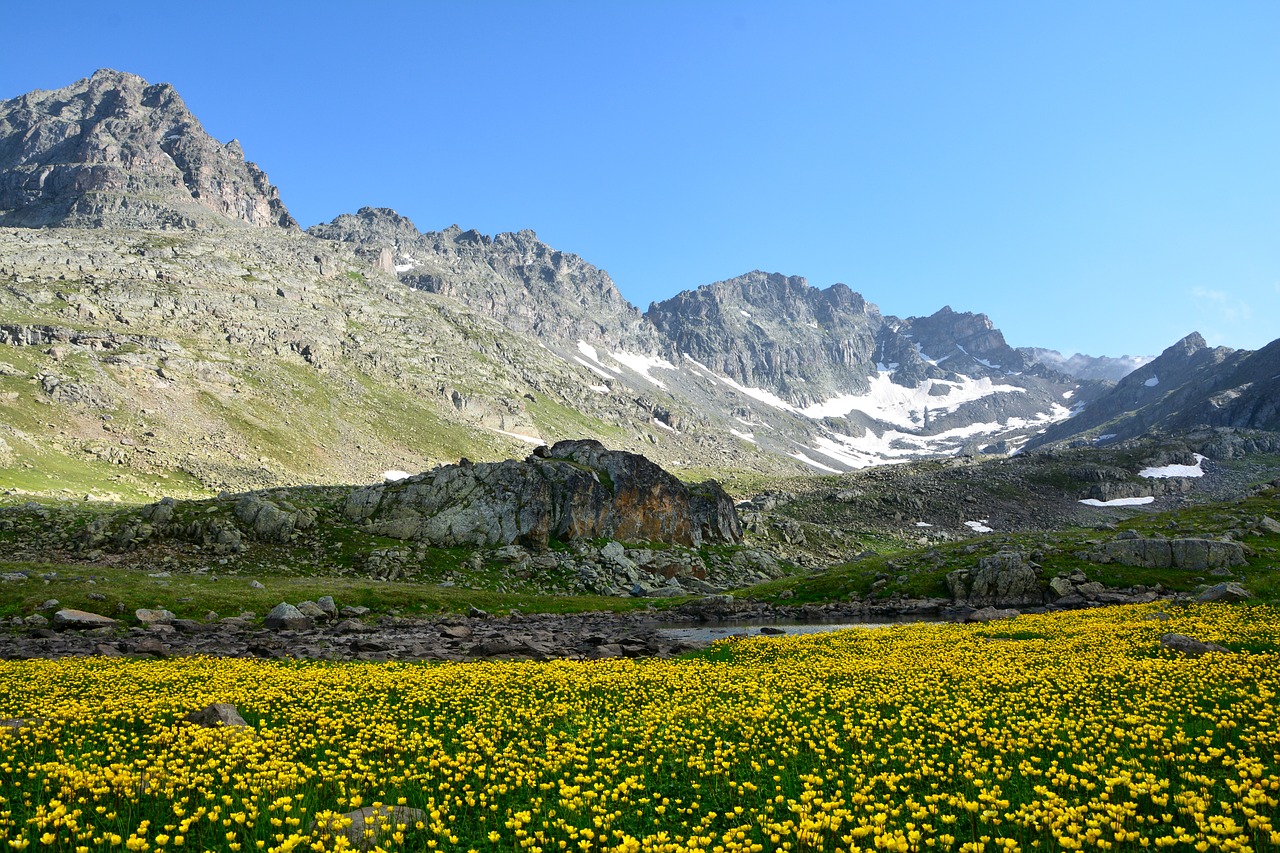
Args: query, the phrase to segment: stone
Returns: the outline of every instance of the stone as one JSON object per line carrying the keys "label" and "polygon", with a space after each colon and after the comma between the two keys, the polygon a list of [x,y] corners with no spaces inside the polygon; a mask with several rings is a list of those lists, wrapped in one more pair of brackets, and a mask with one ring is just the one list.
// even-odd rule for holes
{"label": "stone", "polygon": [[633,542],[653,541],[698,548],[705,544],[738,543],[743,537],[732,500],[715,481],[689,486],[640,454],[609,450],[595,440],[565,440],[525,460],[443,466],[410,481],[372,486],[349,494],[343,512],[348,520],[364,524],[370,533],[446,546],[500,547],[513,544],[545,551],[552,537],[564,542],[605,538]]}
{"label": "stone", "polygon": [[339,615],[346,619],[357,619],[367,615],[370,611],[368,607],[356,605],[354,606],[344,606],[339,610]]}
{"label": "stone", "polygon": [[250,588],[255,589],[266,589],[265,585],[260,582],[256,580],[251,580],[249,583]]}
{"label": "stone", "polygon": [[1017,551],[1003,551],[992,556],[980,558],[978,568],[957,570],[946,574],[947,585],[955,603],[975,607],[1011,607],[1043,604],[1045,596],[1040,584],[1038,568]]}
{"label": "stone", "polygon": [[269,630],[303,630],[311,627],[312,621],[292,605],[282,601],[268,613],[264,620],[264,626]]}
{"label": "stone", "polygon": [[1214,585],[1200,593],[1197,597],[1198,602],[1239,602],[1254,598],[1253,594],[1240,584],[1236,582],[1227,582]]}
{"label": "stone", "polygon": [[986,622],[1017,618],[1021,613],[1016,609],[1001,609],[993,607],[985,607],[968,614],[965,621],[972,622]]}
{"label": "stone", "polygon": [[1076,587],[1068,578],[1062,577],[1055,577],[1049,581],[1050,588],[1055,595],[1059,597],[1073,595],[1076,591]]}
{"label": "stone", "polygon": [[310,619],[317,620],[327,620],[331,615],[317,603],[308,600],[300,602],[296,605],[297,610],[304,616]]}
{"label": "stone", "polygon": [[759,627],[759,634],[767,636],[785,635],[786,633],[785,629],[773,626],[766,626]]}
{"label": "stone", "polygon": [[1259,527],[1268,532],[1274,534],[1280,534],[1280,522],[1268,516],[1263,516],[1259,522]]}
{"label": "stone", "polygon": [[1241,543],[1197,538],[1167,539],[1152,538],[1138,538],[1125,540],[1114,539],[1103,543],[1088,555],[1091,560],[1102,563],[1116,562],[1124,565],[1155,568],[1173,568],[1188,571],[1207,571],[1214,568],[1244,565],[1247,561],[1248,550]]}
{"label": "stone", "polygon": [[167,624],[173,623],[177,618],[175,614],[165,609],[136,609],[134,615],[138,622],[144,625]]}
{"label": "stone", "polygon": [[184,719],[194,724],[206,727],[219,727],[223,726],[244,727],[248,725],[234,704],[214,703],[202,709],[192,711],[185,715]]}
{"label": "stone", "polygon": [[328,619],[336,618],[339,614],[339,610],[332,596],[321,596],[316,602],[318,606],[325,614]]}
{"label": "stone", "polygon": [[1202,642],[1181,634],[1170,633],[1160,636],[1160,644],[1162,648],[1183,654],[1190,657],[1198,657],[1206,653],[1214,652],[1229,653],[1229,649],[1217,644]]}
{"label": "stone", "polygon": [[53,626],[58,629],[67,630],[87,630],[105,627],[112,628],[119,624],[115,619],[90,612],[72,609],[57,610],[53,617]]}
{"label": "stone", "polygon": [[399,831],[412,830],[418,823],[427,821],[427,814],[419,809],[403,806],[380,806],[374,805],[340,815],[324,816],[310,825],[310,833],[319,835],[322,841],[343,837],[352,848],[366,850],[378,844],[385,835]]}

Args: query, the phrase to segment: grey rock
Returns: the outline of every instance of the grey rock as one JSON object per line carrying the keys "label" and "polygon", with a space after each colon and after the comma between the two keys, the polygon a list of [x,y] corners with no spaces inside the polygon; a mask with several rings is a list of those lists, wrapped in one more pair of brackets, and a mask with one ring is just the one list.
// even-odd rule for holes
{"label": "grey rock", "polygon": [[332,596],[323,596],[318,598],[316,603],[319,608],[323,611],[327,618],[336,618],[339,614],[339,610]]}
{"label": "grey rock", "polygon": [[1189,571],[1206,571],[1213,568],[1243,565],[1247,562],[1247,549],[1239,543],[1195,538],[1173,539],[1140,538],[1124,540],[1111,540],[1088,554],[1090,559],[1102,563],[1115,562],[1125,565],[1158,568],[1174,568]]}
{"label": "grey rock", "polygon": [[251,580],[249,583],[250,588],[255,589],[266,589],[265,585],[260,582],[256,580]]}
{"label": "grey rock", "polygon": [[1076,587],[1069,579],[1061,577],[1056,577],[1050,580],[1049,585],[1054,594],[1059,597],[1071,595],[1076,592]]}
{"label": "grey rock", "polygon": [[311,627],[312,621],[292,605],[282,601],[268,613],[264,620],[264,626],[269,630],[301,630]]}
{"label": "grey rock", "polygon": [[371,806],[312,823],[309,828],[310,833],[318,834],[322,841],[342,837],[352,848],[366,850],[376,845],[387,835],[395,832],[413,829],[417,823],[428,820],[425,811],[405,806],[388,806],[380,807]]}
{"label": "grey rock", "polygon": [[975,607],[1013,607],[1043,604],[1044,598],[1037,567],[1026,561],[1024,555],[1016,551],[1003,551],[993,556],[981,558],[976,570],[958,570],[947,574],[946,579],[953,601]]}
{"label": "grey rock", "polygon": [[1184,635],[1171,633],[1160,636],[1161,647],[1168,650],[1178,652],[1191,657],[1197,657],[1210,652],[1230,653],[1228,649],[1217,644],[1203,642]]}
{"label": "grey rock", "polygon": [[639,454],[608,450],[595,440],[563,441],[520,462],[445,465],[418,478],[356,490],[346,501],[343,514],[351,521],[365,522],[370,532],[445,546],[500,546],[516,544],[545,550],[552,536],[563,541],[605,538],[629,541],[658,541],[693,547],[716,543],[737,543],[742,536],[731,498],[713,481],[690,487]]}
{"label": "grey rock", "polygon": [[183,718],[189,722],[206,727],[244,727],[248,725],[234,704],[214,703],[203,709],[191,711]]}
{"label": "grey rock", "polygon": [[329,613],[316,602],[308,601],[301,601],[296,606],[297,610],[304,616],[313,620],[325,620],[329,618]]}
{"label": "grey rock", "polygon": [[169,624],[174,622],[177,618],[175,614],[168,610],[164,609],[144,609],[136,609],[134,614],[137,621],[144,625]]}
{"label": "grey rock", "polygon": [[986,622],[1017,618],[1021,614],[1019,610],[1015,609],[1004,609],[992,607],[985,607],[971,613],[966,617],[966,621],[971,622]]}
{"label": "grey rock", "polygon": [[81,630],[87,630],[105,627],[113,628],[119,624],[116,619],[89,612],[72,609],[63,609],[56,612],[53,617],[53,626],[58,629]]}
{"label": "grey rock", "polygon": [[1252,593],[1240,584],[1235,582],[1228,582],[1214,585],[1205,590],[1196,597],[1198,602],[1238,602],[1248,600],[1254,597]]}

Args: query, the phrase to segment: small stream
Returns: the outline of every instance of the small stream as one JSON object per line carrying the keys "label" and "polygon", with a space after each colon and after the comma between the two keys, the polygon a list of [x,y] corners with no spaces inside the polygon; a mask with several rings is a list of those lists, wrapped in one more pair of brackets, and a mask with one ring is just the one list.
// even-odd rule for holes
{"label": "small stream", "polygon": [[680,640],[687,643],[701,645],[732,637],[782,636],[821,633],[850,629],[878,629],[906,623],[937,622],[937,617],[920,617],[900,616],[888,618],[869,618],[865,620],[851,621],[846,619],[836,622],[794,622],[759,620],[734,620],[713,624],[696,624],[667,626],[656,629],[659,635],[667,638]]}

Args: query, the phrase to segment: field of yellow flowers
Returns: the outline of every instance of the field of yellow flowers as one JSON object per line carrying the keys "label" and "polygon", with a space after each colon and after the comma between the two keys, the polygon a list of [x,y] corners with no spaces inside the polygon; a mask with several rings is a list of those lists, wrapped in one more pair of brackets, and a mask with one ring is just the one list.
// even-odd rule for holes
{"label": "field of yellow flowers", "polygon": [[[967,853],[1037,850],[1172,848],[1176,851],[1280,851],[1280,610],[1200,605],[1156,622],[1148,609],[1119,608],[1031,617],[990,625],[913,625],[808,637],[737,641],[692,660],[400,665],[290,663],[203,659],[148,661],[92,660],[0,662],[0,717],[44,720],[0,735],[0,849],[303,851],[341,848],[348,836],[327,829],[331,816],[373,805],[403,808],[364,844],[387,850],[592,851],[958,850]],[[213,701],[237,704],[253,730],[205,729],[181,718]],[[1170,630],[1226,645],[1233,653],[1184,658],[1159,650],[1158,636]]]}

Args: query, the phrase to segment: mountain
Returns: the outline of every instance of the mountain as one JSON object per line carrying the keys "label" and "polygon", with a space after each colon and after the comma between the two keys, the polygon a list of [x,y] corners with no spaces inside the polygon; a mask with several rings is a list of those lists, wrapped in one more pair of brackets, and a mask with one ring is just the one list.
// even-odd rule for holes
{"label": "mountain", "polygon": [[1154,431],[1175,432],[1199,426],[1216,426],[1274,431],[1280,429],[1280,339],[1257,351],[1237,350],[1225,347],[1210,348],[1200,333],[1192,333],[1165,350],[1161,355],[1133,371],[1071,419],[1055,425],[1030,443],[1029,447],[1070,440],[1089,439],[1096,442],[1121,441]]}
{"label": "mountain", "polygon": [[513,331],[559,342],[585,341],[590,345],[644,352],[657,352],[658,337],[636,309],[623,297],[608,274],[571,253],[559,251],[538,240],[533,230],[489,236],[454,226],[439,232],[420,232],[408,218],[386,208],[366,208],[307,229],[312,236],[354,244],[357,252],[388,273],[397,273],[403,283],[413,288],[452,297],[496,319]]}
{"label": "mountain", "polygon": [[57,226],[212,227],[230,221],[258,227],[298,228],[263,171],[246,159],[237,140],[222,145],[208,135],[170,84],[151,85],[136,75],[101,69],[89,78],[55,91],[37,91],[0,103],[0,226],[43,227]]}
{"label": "mountain", "polygon": [[1058,351],[1034,347],[1023,347],[1018,350],[1027,361],[1040,363],[1049,368],[1080,379],[1106,380],[1116,382],[1143,365],[1151,361],[1153,357],[1145,356],[1095,357],[1077,353],[1070,356],[1064,356]]}
{"label": "mountain", "polygon": [[[428,232],[390,209],[364,208],[301,232],[260,170],[244,160],[238,145],[213,141],[170,86],[102,70],[62,90],[31,93],[0,104],[0,474],[16,493],[113,496],[117,499],[306,483],[369,482],[394,469],[415,472],[465,457],[482,461],[522,454],[527,446],[589,437],[689,475],[834,472],[929,457],[1004,452],[1085,426],[1131,386],[1078,378],[1008,343],[987,315],[942,309],[925,317],[892,318],[843,283],[816,289],[801,277],[757,271],[683,292],[642,312],[625,300],[607,272],[524,231],[489,236],[455,226]],[[1268,388],[1265,372],[1240,362],[1235,385],[1203,380],[1226,420],[1267,422],[1244,381]]]}

